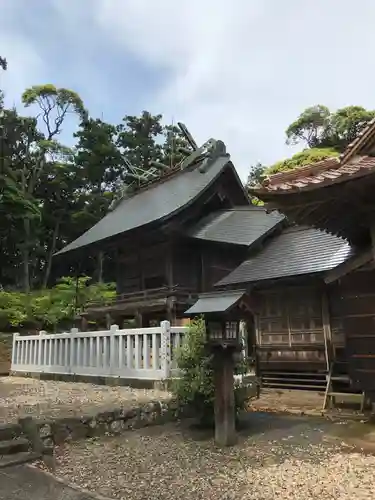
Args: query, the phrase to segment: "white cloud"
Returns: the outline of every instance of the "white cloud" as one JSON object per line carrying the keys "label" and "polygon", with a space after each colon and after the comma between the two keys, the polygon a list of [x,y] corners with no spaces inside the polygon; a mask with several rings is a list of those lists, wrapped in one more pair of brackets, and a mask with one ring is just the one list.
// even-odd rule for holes
{"label": "white cloud", "polygon": [[0,31],[0,44],[1,50],[5,50],[0,55],[8,60],[8,71],[0,73],[0,88],[4,91],[6,102],[10,106],[19,104],[22,93],[32,80],[35,83],[40,81],[39,79],[43,70],[43,63],[41,59],[28,41],[5,31]]}
{"label": "white cloud", "polygon": [[[163,113],[166,120],[182,120],[201,143],[211,136],[224,140],[242,177],[246,177],[249,166],[259,161],[270,163],[293,153],[285,144],[284,129],[308,106],[319,103],[335,108],[351,104],[361,104],[369,108],[375,108],[374,84],[375,62],[371,56],[375,41],[375,3],[371,0],[361,0],[359,8],[354,8],[352,0],[316,0],[309,2],[294,0],[180,0],[39,0],[47,6],[42,12],[55,18],[44,23],[50,27],[58,23],[61,38],[53,41],[61,46],[69,40],[70,51],[60,65],[59,84],[77,86],[83,97],[97,104],[103,95],[111,96],[111,86],[120,83],[111,81],[111,75],[102,75],[101,62],[95,58],[96,48],[104,40],[115,49],[124,48],[124,58],[130,53],[142,63],[168,76],[166,83],[148,96],[141,108]],[[16,96],[30,83],[42,82],[45,69],[50,67],[35,49],[33,43],[37,27],[27,38],[21,28],[8,27],[6,10],[21,8],[25,19],[25,3],[21,0],[0,0],[0,46],[9,60],[11,71],[1,76],[0,87],[5,85],[9,95]],[[126,108],[126,74],[124,80],[124,102],[113,102],[113,108]],[[123,64],[116,54],[115,64]],[[155,82],[150,80],[149,86],[154,88]],[[30,20],[34,10],[30,5]],[[106,57],[111,58],[110,49]]]}
{"label": "white cloud", "polygon": [[221,138],[226,142],[241,174],[245,177],[249,165],[258,161],[271,162],[293,153],[284,144],[284,129],[307,106],[317,103],[335,107],[358,103],[374,108],[373,82],[375,75],[375,63],[371,58],[371,47],[375,46],[375,32],[372,27],[375,16],[375,6],[372,0],[362,0],[360,9],[353,8],[352,0],[316,0],[312,2],[269,0],[182,0],[178,2],[171,0],[96,0],[96,16],[98,25],[117,43],[121,44],[142,60],[170,72],[170,80],[150,104],[156,111],[162,110],[165,116],[183,120],[191,130],[202,141],[209,136]]}

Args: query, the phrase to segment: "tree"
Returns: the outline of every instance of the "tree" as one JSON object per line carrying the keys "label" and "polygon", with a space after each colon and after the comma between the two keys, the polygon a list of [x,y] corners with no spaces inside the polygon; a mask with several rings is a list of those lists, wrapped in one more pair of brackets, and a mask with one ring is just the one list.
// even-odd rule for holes
{"label": "tree", "polygon": [[[261,184],[263,180],[266,175],[266,166],[265,166],[259,162],[256,165],[250,168],[250,172],[247,179],[246,185],[247,189],[255,186]],[[258,205],[263,205],[263,202],[256,197],[249,193],[250,198],[253,205],[260,206]]]}
{"label": "tree", "polygon": [[293,123],[286,129],[287,144],[296,144],[300,142],[305,142],[309,148],[319,147],[320,146],[327,141],[330,134],[330,110],[325,106],[317,105],[306,109],[305,109]]}
{"label": "tree", "polygon": [[369,111],[360,106],[349,106],[338,110],[332,113],[326,106],[317,105],[304,110],[298,118],[286,129],[287,143],[292,144],[304,143],[310,148],[332,148],[339,152],[344,151],[348,144],[354,140],[370,120],[375,117],[375,111]]}
{"label": "tree", "polygon": [[[56,138],[61,132],[64,121],[68,113],[73,113],[84,119],[87,115],[81,99],[75,92],[64,88],[57,88],[52,84],[34,86],[25,90],[22,96],[22,101],[26,107],[36,105],[39,110],[37,118],[41,118],[46,130],[36,133],[36,119],[34,119],[32,129],[34,133],[25,144],[25,159],[19,171],[22,194],[26,199],[34,197],[38,182],[42,179],[47,164],[65,160],[70,151],[57,142]],[[36,244],[30,217],[23,220],[24,232],[22,246],[23,276],[23,287],[26,292],[30,290],[30,255]],[[58,218],[55,225],[59,226]]]}
{"label": "tree", "polygon": [[119,134],[117,144],[121,149],[122,153],[132,165],[147,171],[152,167],[152,161],[163,161],[163,147],[157,140],[163,133],[163,127],[161,123],[162,115],[151,115],[148,111],[143,111],[140,117],[127,115],[123,119],[123,123],[118,126],[118,132]]}
{"label": "tree", "polygon": [[[305,109],[299,116],[286,130],[286,144],[297,144],[302,143],[308,147],[288,158],[266,167],[262,166],[256,166],[251,169],[247,185],[251,186],[254,182],[259,183],[259,176],[265,176],[307,165],[332,157],[336,157],[345,150],[348,145],[355,139],[371,119],[375,118],[375,111],[370,111],[360,106],[347,106],[332,113],[326,106],[319,105]],[[253,203],[258,203],[255,198]]]}

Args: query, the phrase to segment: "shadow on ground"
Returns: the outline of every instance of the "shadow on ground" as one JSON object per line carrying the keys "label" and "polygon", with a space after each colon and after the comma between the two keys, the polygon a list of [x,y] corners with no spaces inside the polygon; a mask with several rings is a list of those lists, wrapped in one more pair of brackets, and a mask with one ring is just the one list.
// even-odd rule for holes
{"label": "shadow on ground", "polygon": [[56,481],[38,470],[27,466],[19,466],[6,469],[0,471],[0,500],[93,500],[94,496],[87,494],[81,493]]}

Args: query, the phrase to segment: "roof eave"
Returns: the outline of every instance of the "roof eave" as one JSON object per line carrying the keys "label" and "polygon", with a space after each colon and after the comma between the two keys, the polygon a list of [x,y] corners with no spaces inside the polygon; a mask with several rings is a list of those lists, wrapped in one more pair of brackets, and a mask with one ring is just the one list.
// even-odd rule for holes
{"label": "roof eave", "polygon": [[[227,161],[223,165],[217,175],[212,178],[203,189],[192,198],[184,205],[164,216],[158,219],[151,221],[140,226],[135,227],[131,229],[112,235],[106,238],[89,243],[75,248],[69,249],[69,244],[64,248],[54,254],[53,257],[72,252],[76,250],[91,247],[96,244],[102,244],[105,240],[110,241],[109,240],[124,234],[131,231],[136,230],[143,229],[155,223],[162,224],[171,218],[177,215],[182,211],[191,206],[200,196],[206,192],[223,172],[229,166],[235,175],[239,182],[242,187],[242,184],[235,169],[233,164],[230,160],[230,155],[226,154],[221,156],[222,158],[226,157]],[[221,158],[219,156],[215,161],[219,160]]]}

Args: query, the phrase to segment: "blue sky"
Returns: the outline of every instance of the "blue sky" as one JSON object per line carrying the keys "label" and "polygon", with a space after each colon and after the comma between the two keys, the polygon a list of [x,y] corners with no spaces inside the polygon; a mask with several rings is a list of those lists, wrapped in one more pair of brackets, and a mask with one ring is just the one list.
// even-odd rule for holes
{"label": "blue sky", "polygon": [[[375,108],[375,60],[372,55],[375,44],[375,2],[371,0],[316,0],[312,1],[288,0],[178,0],[16,0],[0,0],[0,55],[7,57],[10,70],[0,76],[0,88],[5,89],[8,104],[17,103],[24,88],[38,83],[51,83],[73,89],[79,93],[93,116],[102,117],[109,122],[118,123],[125,114],[138,114],[144,109],[163,114],[166,122],[182,120],[200,143],[213,136],[224,140],[241,177],[246,178],[249,166],[259,161],[268,164],[293,154],[293,150],[285,144],[284,130],[305,107],[322,103],[333,109],[352,104]],[[70,134],[72,122],[64,135]]]}

